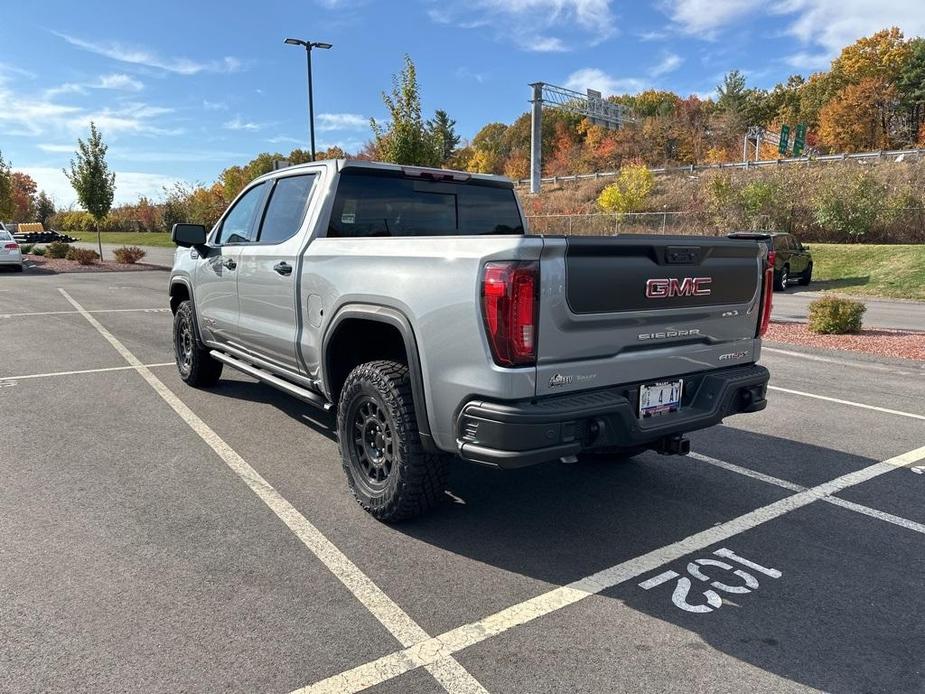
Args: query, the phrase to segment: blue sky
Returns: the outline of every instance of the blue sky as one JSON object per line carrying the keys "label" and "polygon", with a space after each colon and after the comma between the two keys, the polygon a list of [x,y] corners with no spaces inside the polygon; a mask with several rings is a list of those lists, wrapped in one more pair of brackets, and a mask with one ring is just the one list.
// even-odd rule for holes
{"label": "blue sky", "polygon": [[752,85],[769,87],[794,72],[805,74],[825,67],[841,46],[885,26],[898,25],[909,35],[925,35],[925,3],[921,0],[666,0],[650,3],[610,0],[269,0],[256,3],[161,0],[157,3],[44,0],[3,4],[0,50],[0,152],[15,168],[29,173],[64,206],[75,199],[60,171],[72,155],[76,140],[94,119],[110,145],[110,163],[117,173],[117,202],[132,200],[142,193],[158,197],[161,187],[175,180],[211,182],[226,165],[245,162],[261,151],[286,151],[307,143],[304,51],[282,44],[286,35],[333,43],[334,49],[315,53],[316,138],[320,147],[335,144],[355,152],[370,136],[368,118],[385,115],[379,93],[389,87],[406,51],[417,63],[426,115],[444,107],[456,121],[459,132],[469,138],[487,121],[510,122],[528,107],[529,82],[537,81],[613,93],[654,87],[707,96],[728,69],[743,69]]}

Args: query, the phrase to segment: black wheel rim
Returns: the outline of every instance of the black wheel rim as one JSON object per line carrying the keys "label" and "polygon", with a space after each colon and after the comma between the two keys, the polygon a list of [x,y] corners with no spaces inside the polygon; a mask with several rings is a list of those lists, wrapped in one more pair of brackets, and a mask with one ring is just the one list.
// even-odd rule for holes
{"label": "black wheel rim", "polygon": [[194,342],[190,325],[189,320],[182,320],[178,328],[175,338],[175,345],[177,365],[181,372],[185,374],[190,372],[192,364]]}
{"label": "black wheel rim", "polygon": [[349,437],[350,455],[358,482],[372,492],[381,491],[386,485],[393,468],[395,456],[395,441],[390,421],[385,409],[377,400],[370,396],[361,396],[351,409]]}

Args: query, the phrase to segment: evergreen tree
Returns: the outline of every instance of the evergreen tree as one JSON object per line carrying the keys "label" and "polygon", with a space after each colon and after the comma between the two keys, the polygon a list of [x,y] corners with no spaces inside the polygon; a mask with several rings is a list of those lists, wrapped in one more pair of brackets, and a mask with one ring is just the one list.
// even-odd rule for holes
{"label": "evergreen tree", "polygon": [[460,137],[456,133],[454,128],[456,121],[449,118],[448,114],[443,110],[437,110],[433,119],[427,122],[427,128],[428,132],[435,142],[440,146],[442,159],[440,163],[446,163],[453,155],[460,141]]}

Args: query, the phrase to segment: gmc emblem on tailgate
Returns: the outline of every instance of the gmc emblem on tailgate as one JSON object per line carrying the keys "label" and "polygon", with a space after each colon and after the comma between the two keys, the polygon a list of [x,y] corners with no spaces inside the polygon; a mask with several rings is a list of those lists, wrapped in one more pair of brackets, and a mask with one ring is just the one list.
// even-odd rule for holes
{"label": "gmc emblem on tailgate", "polygon": [[711,294],[710,285],[713,279],[709,277],[687,277],[680,280],[675,278],[657,279],[649,279],[646,283],[645,294],[647,298],[663,298],[679,296],[707,296]]}

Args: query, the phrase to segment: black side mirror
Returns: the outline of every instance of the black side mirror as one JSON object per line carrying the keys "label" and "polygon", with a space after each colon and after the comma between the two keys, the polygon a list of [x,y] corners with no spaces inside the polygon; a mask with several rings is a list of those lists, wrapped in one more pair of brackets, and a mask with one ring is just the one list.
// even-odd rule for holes
{"label": "black side mirror", "polygon": [[173,225],[171,233],[171,239],[177,246],[186,247],[194,247],[204,245],[206,241],[207,233],[206,226],[199,224],[177,223]]}

